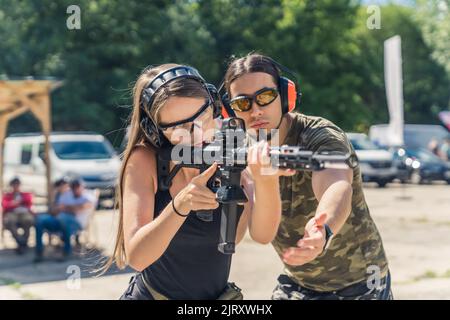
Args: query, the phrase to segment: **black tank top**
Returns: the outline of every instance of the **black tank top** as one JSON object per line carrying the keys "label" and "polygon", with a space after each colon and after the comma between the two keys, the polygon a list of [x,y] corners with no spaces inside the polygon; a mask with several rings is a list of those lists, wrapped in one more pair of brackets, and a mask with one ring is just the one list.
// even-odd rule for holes
{"label": "black tank top", "polygon": [[[195,212],[191,212],[173,238],[165,252],[159,259],[142,271],[144,277],[156,291],[171,299],[216,299],[226,287],[229,275],[232,255],[226,255],[219,252],[217,247],[219,242],[220,231],[221,205],[214,212],[213,222],[205,222],[197,218]],[[155,218],[169,204],[172,199],[169,191],[158,191],[155,196]],[[244,206],[238,206],[238,214],[240,219]]]}

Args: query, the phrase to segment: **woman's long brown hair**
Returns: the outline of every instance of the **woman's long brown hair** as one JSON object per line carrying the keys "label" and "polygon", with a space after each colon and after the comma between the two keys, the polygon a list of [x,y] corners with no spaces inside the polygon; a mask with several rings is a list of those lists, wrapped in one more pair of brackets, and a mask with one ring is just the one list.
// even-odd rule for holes
{"label": "woman's long brown hair", "polygon": [[170,82],[155,93],[152,105],[145,107],[145,111],[141,106],[141,97],[143,89],[149,84],[156,75],[165,70],[178,66],[175,64],[164,64],[159,66],[145,69],[138,78],[133,89],[133,103],[132,112],[129,119],[129,128],[127,145],[123,153],[121,167],[116,189],[115,204],[114,208],[119,209],[119,220],[116,238],[113,252],[100,270],[100,274],[104,273],[115,263],[119,269],[125,268],[127,264],[127,257],[125,249],[125,243],[123,225],[123,191],[124,175],[128,160],[136,146],[143,145],[150,148],[156,149],[148,140],[140,124],[141,116],[147,116],[157,123],[159,122],[159,112],[163,107],[168,98],[172,96],[183,97],[198,97],[207,98],[208,94],[205,88],[200,82],[193,79],[180,78]]}

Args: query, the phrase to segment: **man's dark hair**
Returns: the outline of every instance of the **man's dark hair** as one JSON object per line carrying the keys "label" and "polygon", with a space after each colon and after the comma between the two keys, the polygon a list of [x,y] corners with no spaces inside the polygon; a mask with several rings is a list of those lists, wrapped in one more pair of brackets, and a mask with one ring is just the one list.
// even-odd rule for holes
{"label": "man's dark hair", "polygon": [[271,58],[257,53],[250,53],[244,57],[238,58],[233,58],[229,64],[224,78],[224,83],[226,91],[230,94],[230,86],[232,82],[241,76],[248,73],[261,72],[266,73],[272,76],[275,82],[278,86],[278,80],[280,76],[280,71]]}
{"label": "man's dark hair", "polygon": [[56,188],[69,183],[69,179],[67,177],[63,177],[59,179],[54,182],[54,187],[56,187]]}
{"label": "man's dark hair", "polygon": [[82,186],[84,186],[84,181],[80,178],[76,178],[72,180],[71,179],[70,186],[72,189],[75,188]]}

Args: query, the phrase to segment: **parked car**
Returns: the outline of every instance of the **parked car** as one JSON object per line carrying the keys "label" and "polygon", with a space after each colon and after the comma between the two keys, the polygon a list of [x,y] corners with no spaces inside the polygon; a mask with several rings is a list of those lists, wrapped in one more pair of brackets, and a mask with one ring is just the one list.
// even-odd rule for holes
{"label": "parked car", "polygon": [[[439,125],[428,125],[408,124],[404,124],[404,147],[411,149],[423,148],[427,148],[429,143],[432,139],[436,139],[438,142],[442,142],[448,136],[448,132],[443,126]],[[388,124],[380,124],[371,126],[369,132],[370,139],[377,145],[383,147],[389,147],[387,138],[388,138]]]}
{"label": "parked car", "polygon": [[[56,180],[64,176],[71,177],[81,177],[84,181],[87,188],[100,190],[100,198],[114,197],[114,190],[120,166],[120,161],[112,146],[106,138],[99,134],[83,132],[55,132],[50,135],[51,150],[49,154],[51,166],[52,180]],[[47,192],[46,187],[46,177],[44,137],[42,134],[16,134],[5,138],[4,157],[4,166],[5,170],[4,183],[12,176],[20,176],[23,184],[23,188],[34,193],[39,196],[45,196]]]}
{"label": "parked car", "polygon": [[391,150],[394,156],[394,162],[398,170],[397,178],[403,183],[410,182],[415,173],[419,170],[420,165],[420,161],[413,157],[408,156],[406,152],[405,148],[393,148]]}
{"label": "parked car", "polygon": [[368,182],[376,182],[381,187],[385,187],[387,183],[392,182],[397,177],[398,171],[394,161],[393,155],[388,151],[380,148],[370,141],[367,135],[358,133],[347,133],[347,135],[354,148],[359,161],[363,181]]}
{"label": "parked car", "polygon": [[411,182],[416,183],[423,183],[435,181],[445,181],[450,185],[450,164],[442,160],[434,154],[428,150],[424,148],[419,148],[415,149],[406,149],[405,152],[406,157],[413,160],[418,162],[417,168],[413,172],[411,176]]}

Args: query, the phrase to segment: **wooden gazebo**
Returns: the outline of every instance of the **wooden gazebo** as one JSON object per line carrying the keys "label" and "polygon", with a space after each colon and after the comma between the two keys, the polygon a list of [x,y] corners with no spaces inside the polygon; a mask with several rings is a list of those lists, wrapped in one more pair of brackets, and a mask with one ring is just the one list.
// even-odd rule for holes
{"label": "wooden gazebo", "polygon": [[[45,138],[45,157],[47,184],[47,204],[51,203],[52,188],[51,177],[51,166],[49,156],[50,145],[49,141],[49,137],[51,130],[51,103],[50,94],[52,90],[62,85],[62,81],[58,81],[48,78],[44,79],[24,78],[26,79],[8,80],[0,80],[0,194],[1,196],[4,188],[3,183],[3,148],[9,121],[29,111],[36,117],[40,124]],[[2,211],[0,207],[0,218],[2,218]],[[1,224],[4,219],[0,219]]]}

